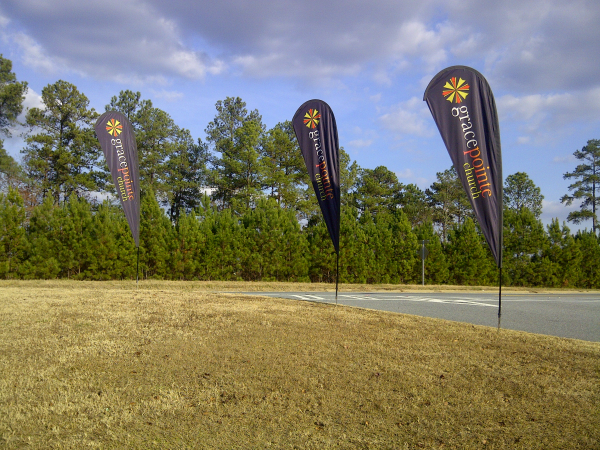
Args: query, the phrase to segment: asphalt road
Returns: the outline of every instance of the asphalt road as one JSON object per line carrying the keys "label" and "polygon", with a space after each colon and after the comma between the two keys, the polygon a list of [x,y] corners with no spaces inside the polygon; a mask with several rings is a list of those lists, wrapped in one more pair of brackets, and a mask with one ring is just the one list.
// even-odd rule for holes
{"label": "asphalt road", "polygon": [[[590,341],[600,342],[600,294],[519,294],[510,293],[502,295],[501,328]],[[436,318],[494,327],[498,326],[498,293],[384,293],[380,292],[366,293],[347,293],[339,292],[337,304],[350,306]],[[327,292],[248,292],[249,295],[258,295],[326,303],[335,303],[335,293]]]}

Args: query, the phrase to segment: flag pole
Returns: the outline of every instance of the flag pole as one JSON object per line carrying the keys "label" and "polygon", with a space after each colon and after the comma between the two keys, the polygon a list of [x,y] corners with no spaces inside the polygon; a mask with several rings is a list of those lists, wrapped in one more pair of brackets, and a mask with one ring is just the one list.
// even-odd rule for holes
{"label": "flag pole", "polygon": [[137,248],[137,260],[136,277],[136,287],[138,286],[139,280],[139,245]]}
{"label": "flag pole", "polygon": [[500,330],[501,324],[501,309],[502,303],[501,305],[502,299],[502,289],[501,291],[502,283],[502,266],[500,266],[499,269],[499,297],[498,318],[498,331]]}
{"label": "flag pole", "polygon": [[339,252],[340,251],[336,252],[336,292],[335,297],[336,305],[337,307],[338,299],[337,301],[338,291],[339,272]]}

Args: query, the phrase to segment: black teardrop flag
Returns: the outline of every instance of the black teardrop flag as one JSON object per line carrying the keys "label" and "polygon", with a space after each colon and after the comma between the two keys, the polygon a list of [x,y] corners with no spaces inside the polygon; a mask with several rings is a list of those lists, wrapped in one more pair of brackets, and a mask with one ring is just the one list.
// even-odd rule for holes
{"label": "black teardrop flag", "polygon": [[339,145],[335,118],[330,108],[324,101],[314,99],[306,102],[298,109],[293,118],[292,123],[320,207],[336,252],[339,254],[340,216],[339,152]]}
{"label": "black teardrop flag", "polygon": [[136,141],[132,126],[126,117],[118,112],[110,111],[101,115],[95,125],[96,134],[99,140],[112,176],[115,187],[125,213],[135,244],[139,249],[140,203],[139,168]]}
{"label": "black teardrop flag", "polygon": [[466,66],[454,66],[442,70],[431,80],[425,92],[424,96],[445,144],[454,166],[471,203],[480,226],[499,268],[502,267],[502,220],[503,186],[499,124],[494,98],[488,83],[480,73]]}

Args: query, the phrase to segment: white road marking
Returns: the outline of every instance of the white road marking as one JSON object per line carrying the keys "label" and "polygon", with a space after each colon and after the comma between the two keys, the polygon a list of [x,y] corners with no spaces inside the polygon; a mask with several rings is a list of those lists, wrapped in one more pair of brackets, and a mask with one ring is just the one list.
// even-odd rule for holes
{"label": "white road marking", "polygon": [[326,300],[323,298],[318,296],[305,294],[307,295],[292,295],[292,297],[294,297],[298,298],[302,300]]}
{"label": "white road marking", "polygon": [[379,299],[368,296],[351,295],[347,294],[342,294],[338,296],[341,297],[351,299],[364,301],[365,300],[377,300]]}
{"label": "white road marking", "polygon": [[456,304],[473,306],[496,307],[495,301],[491,303],[484,303],[485,299],[477,299],[478,301],[466,300],[463,298],[452,298],[440,299],[428,297],[406,296],[394,296],[379,298],[372,296],[367,297],[365,296],[351,295],[343,294],[338,297],[351,300],[370,301],[399,301],[397,300],[416,302],[424,302],[448,304]]}

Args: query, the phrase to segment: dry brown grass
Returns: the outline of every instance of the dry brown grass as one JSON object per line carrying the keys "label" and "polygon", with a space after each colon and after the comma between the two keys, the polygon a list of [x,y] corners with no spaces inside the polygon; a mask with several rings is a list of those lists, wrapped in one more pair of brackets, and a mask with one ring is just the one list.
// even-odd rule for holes
{"label": "dry brown grass", "polygon": [[[1,282],[0,287],[0,445],[9,448],[173,448],[296,448],[300,449],[353,448],[449,448],[600,449],[600,344],[474,326],[411,316],[311,303],[207,292],[213,290],[242,290],[240,284],[143,282],[137,290],[134,283],[50,282]],[[273,282],[265,290],[283,289]]]}
{"label": "dry brown grass", "polygon": [[[234,292],[286,292],[293,291],[316,292],[335,292],[335,284],[331,283],[268,282],[220,281],[187,281],[181,282],[154,280],[143,280],[138,283],[134,281],[108,281],[102,282],[62,280],[38,280],[34,281],[12,280],[0,280],[0,287],[15,287],[24,288],[35,287],[40,288],[45,287],[53,289],[62,288],[71,289],[75,286],[81,288],[95,289],[99,286],[103,289],[111,289],[126,290],[140,288],[146,290],[155,290],[159,289],[188,291],[187,290],[215,293]],[[498,292],[498,286],[419,285],[373,284],[339,284],[339,292],[487,292]],[[502,286],[502,292],[523,293],[567,293],[571,292],[580,293],[598,293],[598,290],[586,289],[552,288],[522,287],[510,287]]]}

